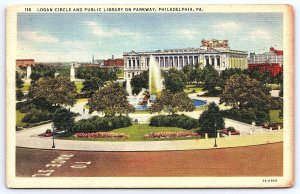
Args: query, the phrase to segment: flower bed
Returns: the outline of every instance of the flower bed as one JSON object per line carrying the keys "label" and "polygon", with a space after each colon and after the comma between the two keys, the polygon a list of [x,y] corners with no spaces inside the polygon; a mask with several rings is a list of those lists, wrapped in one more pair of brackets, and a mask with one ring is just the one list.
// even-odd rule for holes
{"label": "flower bed", "polygon": [[145,133],[144,138],[172,138],[189,137],[200,137],[200,135],[198,133],[194,132],[159,132],[155,133],[154,132],[150,133],[146,134]]}
{"label": "flower bed", "polygon": [[77,133],[76,132],[75,137],[80,138],[128,138],[129,136],[125,134],[121,133],[117,133],[101,132],[96,132],[94,133]]}
{"label": "flower bed", "polygon": [[228,137],[229,133],[230,132],[231,132],[231,135],[240,135],[240,132],[237,130],[233,131],[227,131],[227,129],[223,129],[221,132],[221,134],[227,135]]}

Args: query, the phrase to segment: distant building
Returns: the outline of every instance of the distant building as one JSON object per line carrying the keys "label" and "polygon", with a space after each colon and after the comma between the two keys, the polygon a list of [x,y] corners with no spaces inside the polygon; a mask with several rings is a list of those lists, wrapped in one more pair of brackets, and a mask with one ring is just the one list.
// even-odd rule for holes
{"label": "distant building", "polygon": [[256,64],[273,63],[279,63],[281,66],[283,63],[283,51],[281,50],[276,50],[275,48],[271,47],[269,51],[262,54],[250,53],[250,56],[248,60],[248,64]]}
{"label": "distant building", "polygon": [[207,65],[210,65],[220,72],[228,68],[236,68],[247,69],[248,66],[247,61],[248,51],[233,50],[229,48],[229,40],[215,40],[217,39],[207,40],[203,39],[201,42],[202,45],[198,48],[172,49],[162,50],[143,52],[138,52],[132,51],[123,53],[124,63],[124,79],[128,78],[131,79],[134,75],[139,74],[149,68],[149,64],[150,56],[153,56],[156,61],[159,65],[161,69],[166,70],[173,68],[181,69],[187,65],[191,65],[200,64],[201,68]]}
{"label": "distant building", "polygon": [[124,65],[124,60],[125,59],[121,58],[114,59],[114,57],[113,55],[111,59],[108,59],[104,60],[103,65],[104,63],[104,67],[123,67]]}
{"label": "distant building", "polygon": [[35,65],[34,59],[17,59],[16,62],[16,67],[24,67],[31,66],[31,67]]}
{"label": "distant building", "polygon": [[283,67],[283,52],[282,50],[278,50],[272,47],[271,47],[269,51],[262,54],[260,54],[250,53],[250,57],[248,59],[248,69],[251,70],[258,69],[260,72],[269,71],[271,72],[273,76],[275,76],[281,73],[282,73]]}

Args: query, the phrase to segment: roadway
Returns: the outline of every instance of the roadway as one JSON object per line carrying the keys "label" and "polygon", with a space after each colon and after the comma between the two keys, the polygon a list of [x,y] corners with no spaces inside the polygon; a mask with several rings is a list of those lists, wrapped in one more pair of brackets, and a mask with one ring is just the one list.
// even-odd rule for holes
{"label": "roadway", "polygon": [[143,177],[148,176],[283,176],[283,143],[273,143],[262,145],[219,149],[197,150],[173,151],[143,152],[108,152],[76,151],[49,150],[22,148],[16,147],[16,176],[21,177],[29,177],[33,176],[40,177],[110,177],[139,176]]}

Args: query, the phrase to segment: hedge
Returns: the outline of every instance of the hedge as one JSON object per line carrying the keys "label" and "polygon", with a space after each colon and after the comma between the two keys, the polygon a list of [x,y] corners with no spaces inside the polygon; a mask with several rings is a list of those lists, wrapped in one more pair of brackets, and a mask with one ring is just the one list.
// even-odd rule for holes
{"label": "hedge", "polygon": [[255,109],[241,109],[231,108],[233,109],[226,110],[222,110],[221,112],[223,117],[236,120],[242,122],[250,124],[252,124],[253,120],[256,124],[257,125],[261,125],[269,120],[269,116],[266,112]]}
{"label": "hedge", "polygon": [[119,128],[127,127],[132,125],[131,119],[129,117],[123,116],[105,117],[101,117],[95,116],[93,117],[88,119],[84,119],[80,120],[74,124],[73,129],[72,127],[72,132],[76,133],[89,132],[104,132]]}
{"label": "hedge", "polygon": [[45,110],[31,109],[33,110],[31,110],[26,114],[22,120],[22,122],[29,123],[38,123],[44,121],[51,120],[53,116],[53,114]]}
{"label": "hedge", "polygon": [[167,115],[159,115],[150,118],[150,126],[161,127],[176,127],[180,128],[189,129],[198,128],[199,126],[198,120],[196,119],[194,119],[185,115],[173,115],[175,116]]}

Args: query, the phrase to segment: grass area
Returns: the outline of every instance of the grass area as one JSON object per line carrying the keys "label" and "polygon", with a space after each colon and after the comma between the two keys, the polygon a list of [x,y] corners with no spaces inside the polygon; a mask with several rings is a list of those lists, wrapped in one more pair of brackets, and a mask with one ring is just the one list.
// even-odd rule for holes
{"label": "grass area", "polygon": [[22,127],[26,126],[27,123],[22,122],[22,120],[25,115],[25,113],[21,113],[20,111],[16,111],[16,126],[21,127]]}
{"label": "grass area", "polygon": [[201,88],[199,85],[187,85],[185,89],[184,88],[184,92],[189,94],[190,93],[196,93],[203,92],[202,86]]}
{"label": "grass area", "polygon": [[150,114],[148,110],[135,110],[135,112],[131,114]]}
{"label": "grass area", "polygon": [[24,92],[28,92],[29,90],[29,88],[31,84],[29,83],[24,83],[23,86],[22,91]]}
{"label": "grass area", "polygon": [[280,90],[281,88],[279,84],[267,84],[267,87],[271,88],[271,90]]}
{"label": "grass area", "polygon": [[282,124],[283,122],[283,118],[280,118],[279,116],[280,110],[270,110],[269,114],[270,118],[270,122],[273,123],[277,123]]}
{"label": "grass area", "polygon": [[[198,130],[196,129],[190,130],[186,130],[181,128],[171,127],[154,127],[150,126],[147,124],[133,124],[133,125],[129,127],[116,129],[109,132],[116,133],[121,133],[128,134],[130,138],[126,139],[121,139],[101,138],[76,138],[76,137],[72,135],[73,136],[62,138],[64,139],[73,140],[92,141],[151,141],[155,140],[157,141],[166,140],[164,139],[144,139],[144,135],[148,133],[155,132],[192,132]],[[197,137],[188,137],[190,138],[185,138],[167,139],[169,140],[188,139],[197,139]]]}
{"label": "grass area", "polygon": [[81,99],[77,99],[76,103],[85,102],[87,102],[89,98],[79,98]]}
{"label": "grass area", "polygon": [[81,93],[81,89],[83,88],[83,82],[79,81],[77,81],[76,83],[75,81],[76,90],[77,88],[77,93]]}
{"label": "grass area", "polygon": [[124,75],[124,69],[118,69],[117,71],[117,75],[118,79],[123,79]]}

